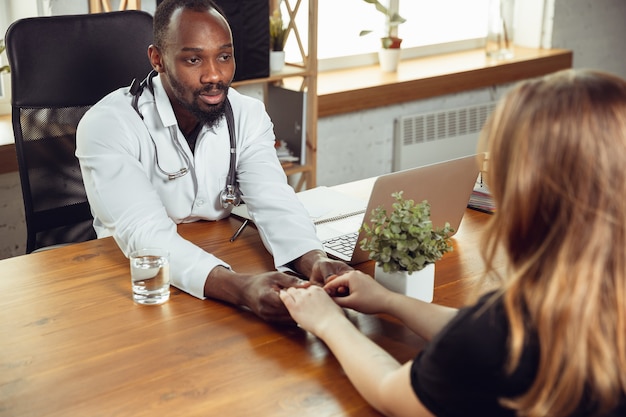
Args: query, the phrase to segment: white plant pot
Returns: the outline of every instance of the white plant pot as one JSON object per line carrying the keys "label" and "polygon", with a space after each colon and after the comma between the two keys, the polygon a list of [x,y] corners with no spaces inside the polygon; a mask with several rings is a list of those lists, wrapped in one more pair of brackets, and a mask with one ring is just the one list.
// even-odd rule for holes
{"label": "white plant pot", "polygon": [[270,69],[270,73],[276,73],[282,71],[285,65],[285,51],[270,51],[269,60]]}
{"label": "white plant pot", "polygon": [[397,70],[400,59],[401,49],[399,48],[393,48],[387,49],[383,48],[379,50],[379,62],[381,70],[385,72],[396,72]]}
{"label": "white plant pot", "polygon": [[409,296],[429,303],[433,301],[434,287],[435,265],[434,263],[429,264],[421,270],[409,274],[405,271],[388,272],[384,272],[382,268],[377,263],[375,267],[375,280],[389,290]]}

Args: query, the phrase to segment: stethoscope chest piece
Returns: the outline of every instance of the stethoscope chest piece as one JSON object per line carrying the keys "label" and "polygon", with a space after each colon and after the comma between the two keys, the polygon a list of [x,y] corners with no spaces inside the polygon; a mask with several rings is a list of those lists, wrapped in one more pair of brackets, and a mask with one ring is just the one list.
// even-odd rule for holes
{"label": "stethoscope chest piece", "polygon": [[237,206],[241,204],[241,194],[237,188],[230,184],[229,184],[221,191],[220,196],[221,203],[223,208],[227,208],[231,205],[233,206]]}

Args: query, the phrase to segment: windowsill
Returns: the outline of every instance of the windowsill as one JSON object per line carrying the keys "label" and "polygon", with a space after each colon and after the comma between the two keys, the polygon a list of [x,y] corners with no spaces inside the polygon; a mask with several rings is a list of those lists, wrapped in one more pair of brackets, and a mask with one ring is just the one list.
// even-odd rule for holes
{"label": "windowsill", "polygon": [[[402,61],[396,73],[383,73],[377,65],[359,68],[324,72],[318,73],[317,83],[318,101],[318,118],[379,107],[486,87],[493,85],[504,84],[542,75],[562,69],[571,68],[573,59],[572,51],[559,49],[546,49],[516,48],[514,58],[500,61],[493,61],[486,58],[483,49],[474,50]],[[18,171],[10,115],[0,117],[0,174]]]}
{"label": "windowsill", "polygon": [[318,73],[317,83],[318,103],[318,118],[390,105],[513,82],[572,67],[573,56],[572,51],[560,49],[537,49],[516,47],[514,58],[498,61],[487,59],[483,49],[460,52],[401,61],[396,73],[385,73],[376,65],[359,68],[322,72]]}

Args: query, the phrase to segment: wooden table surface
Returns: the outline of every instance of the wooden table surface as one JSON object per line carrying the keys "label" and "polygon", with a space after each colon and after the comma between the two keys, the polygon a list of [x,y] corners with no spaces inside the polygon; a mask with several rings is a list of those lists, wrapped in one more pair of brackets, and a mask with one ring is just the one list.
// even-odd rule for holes
{"label": "wooden table surface", "polygon": [[[0,416],[89,416],[299,416],[379,416],[353,388],[333,356],[322,342],[295,326],[275,325],[264,322],[248,311],[212,300],[202,301],[174,288],[168,303],[158,306],[140,306],[132,302],[128,262],[110,237],[0,261]],[[437,263],[434,302],[459,307],[467,303],[474,289],[486,285],[481,278],[483,266],[479,253],[479,239],[489,215],[468,210],[454,240],[454,250]],[[178,226],[183,236],[227,261],[239,272],[259,272],[273,269],[272,259],[263,247],[255,227],[248,227],[234,243],[228,241],[241,222],[230,218],[217,222],[201,222]],[[349,317],[361,330],[402,362],[414,358],[424,342],[390,317],[365,315],[347,310]],[[373,262],[357,266],[366,272],[373,273]]]}

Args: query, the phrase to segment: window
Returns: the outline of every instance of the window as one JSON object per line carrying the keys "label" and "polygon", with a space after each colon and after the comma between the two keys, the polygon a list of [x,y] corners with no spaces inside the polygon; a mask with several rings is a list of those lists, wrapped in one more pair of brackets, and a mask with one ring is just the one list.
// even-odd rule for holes
{"label": "window", "polygon": [[415,0],[401,0],[399,7],[399,13],[408,20],[398,27],[399,35],[403,40],[403,47],[408,48],[484,38],[487,30],[487,20],[488,0],[439,0],[435,1]]}
{"label": "window", "polygon": [[[0,37],[3,38],[10,24],[14,21],[21,18],[36,16],[44,14],[44,8],[51,0],[0,0]],[[8,114],[11,112],[10,81],[10,74],[3,72],[0,76],[0,115]],[[0,57],[0,66],[8,63],[8,61],[5,50]]]}
{"label": "window", "polygon": [[[4,45],[4,35],[8,26],[8,21],[7,17],[8,13],[8,4],[3,2],[0,6],[0,39],[2,39],[2,45]],[[6,93],[6,87],[4,87],[5,82],[5,78],[0,71],[0,107],[2,107],[3,103],[7,102]],[[0,52],[0,67],[7,64],[6,52]],[[0,108],[0,114],[4,113]]]}
{"label": "window", "polygon": [[[488,0],[398,0],[399,12],[407,21],[398,27],[398,34],[402,39],[403,56],[407,57],[481,47],[486,33]],[[318,0],[318,54],[320,70],[370,64],[376,61],[376,52],[380,44],[378,39],[385,31],[385,17],[371,5],[361,0]],[[293,43],[286,46],[287,60],[295,60],[298,53],[297,46]],[[366,36],[358,36],[362,30],[374,30]],[[389,0],[380,0],[387,6]],[[306,23],[300,21],[298,16],[298,25]]]}

